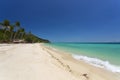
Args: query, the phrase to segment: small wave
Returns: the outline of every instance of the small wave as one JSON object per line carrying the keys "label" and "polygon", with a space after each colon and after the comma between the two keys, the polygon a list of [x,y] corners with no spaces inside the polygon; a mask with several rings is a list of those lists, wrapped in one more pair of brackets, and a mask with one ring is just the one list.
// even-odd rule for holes
{"label": "small wave", "polygon": [[120,67],[110,64],[109,61],[105,61],[95,58],[93,58],[85,56],[77,55],[72,55],[75,59],[80,60],[82,60],[86,62],[91,64],[92,65],[93,65],[97,67],[104,68],[108,70],[113,72],[117,72],[120,73]]}

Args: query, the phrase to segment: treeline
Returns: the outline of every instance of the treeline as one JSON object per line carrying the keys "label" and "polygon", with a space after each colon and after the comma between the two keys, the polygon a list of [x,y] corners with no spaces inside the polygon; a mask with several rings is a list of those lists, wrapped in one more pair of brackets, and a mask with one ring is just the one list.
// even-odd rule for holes
{"label": "treeline", "polygon": [[0,22],[0,43],[14,43],[12,42],[17,43],[19,42],[30,43],[44,42],[47,43],[51,41],[44,39],[43,39],[36,36],[30,32],[26,32],[24,28],[22,26],[21,28],[20,22],[17,21],[13,24],[11,24],[9,20],[5,20],[2,22]]}

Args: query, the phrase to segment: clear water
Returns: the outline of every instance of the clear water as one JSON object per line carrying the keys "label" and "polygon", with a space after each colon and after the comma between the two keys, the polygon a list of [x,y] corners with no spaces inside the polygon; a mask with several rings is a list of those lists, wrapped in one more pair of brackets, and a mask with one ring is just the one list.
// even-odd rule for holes
{"label": "clear water", "polygon": [[101,43],[102,44],[98,43],[100,44],[96,43],[97,44],[91,43],[79,43],[73,42],[75,43],[71,42],[73,43],[50,43],[49,45],[53,47],[61,50],[66,51],[72,54],[75,58],[85,60],[90,63],[91,63],[104,66],[104,67],[114,69],[113,71],[120,72],[120,44],[112,44],[114,43],[110,44],[107,44],[103,43],[105,44]]}

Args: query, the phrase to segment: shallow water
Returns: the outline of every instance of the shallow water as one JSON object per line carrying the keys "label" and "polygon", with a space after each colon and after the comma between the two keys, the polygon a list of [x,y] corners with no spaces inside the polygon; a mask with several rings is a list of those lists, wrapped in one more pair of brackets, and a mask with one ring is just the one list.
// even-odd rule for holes
{"label": "shallow water", "polygon": [[108,43],[110,44],[102,43],[79,43],[73,42],[75,43],[71,42],[73,43],[56,43],[46,44],[49,45],[55,48],[60,49],[64,51],[68,52],[72,54],[74,58],[78,59],[83,60],[92,64],[96,66],[102,67],[113,71],[114,72],[120,72],[120,44],[116,44],[112,43],[113,44]]}

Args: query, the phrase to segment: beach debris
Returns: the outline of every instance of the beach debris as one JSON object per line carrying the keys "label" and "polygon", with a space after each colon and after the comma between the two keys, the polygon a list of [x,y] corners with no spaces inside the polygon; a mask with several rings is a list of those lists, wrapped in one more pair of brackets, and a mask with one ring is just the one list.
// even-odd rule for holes
{"label": "beach debris", "polygon": [[82,74],[82,76],[83,76],[87,79],[89,79],[88,74],[84,73],[86,74]]}

